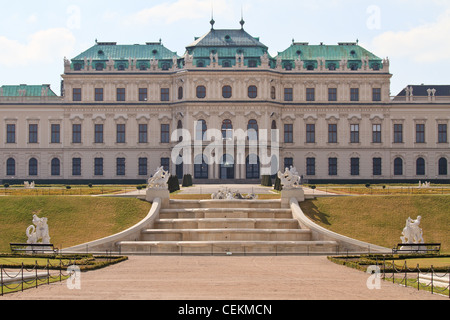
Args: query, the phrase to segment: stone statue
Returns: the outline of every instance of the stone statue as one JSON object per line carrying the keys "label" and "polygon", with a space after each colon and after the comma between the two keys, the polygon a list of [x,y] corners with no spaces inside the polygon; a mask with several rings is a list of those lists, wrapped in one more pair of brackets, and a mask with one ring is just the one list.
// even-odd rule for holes
{"label": "stone statue", "polygon": [[169,172],[164,170],[164,167],[159,167],[153,177],[148,180],[148,188],[151,189],[157,189],[164,190],[168,189],[168,181],[170,177],[170,176]]}
{"label": "stone statue", "polygon": [[281,181],[284,190],[288,190],[291,189],[298,187],[300,184],[301,179],[296,169],[296,168],[291,166],[291,168],[286,168],[284,173],[280,172],[278,172],[278,177]]}
{"label": "stone statue", "polygon": [[34,215],[33,218],[33,224],[35,225],[31,225],[26,229],[26,234],[28,238],[27,243],[30,244],[38,244],[38,241],[41,240],[43,245],[44,244],[50,244],[50,240],[48,223],[48,219],[46,218],[40,218],[36,215]]}
{"label": "stone statue", "polygon": [[419,227],[421,220],[422,216],[418,216],[417,220],[413,220],[409,217],[406,222],[406,226],[403,231],[401,239],[403,244],[423,244],[424,242],[422,229]]}
{"label": "stone statue", "polygon": [[258,196],[254,194],[250,194],[246,196],[244,196],[239,192],[238,191],[234,192],[230,191],[226,189],[227,190],[220,190],[216,193],[211,194],[211,199],[214,200],[255,200],[259,197]]}

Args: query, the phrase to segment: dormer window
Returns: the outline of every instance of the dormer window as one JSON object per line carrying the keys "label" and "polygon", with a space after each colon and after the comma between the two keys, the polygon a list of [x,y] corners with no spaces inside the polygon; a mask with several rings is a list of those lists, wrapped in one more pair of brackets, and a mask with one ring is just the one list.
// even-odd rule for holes
{"label": "dormer window", "polygon": [[350,65],[350,69],[353,71],[357,71],[358,69],[358,64],[356,63],[351,63]]}
{"label": "dormer window", "polygon": [[372,65],[372,69],[375,71],[379,71],[380,69],[380,65],[377,63],[376,63]]}
{"label": "dormer window", "polygon": [[124,71],[125,69],[125,65],[123,64],[119,64],[118,67],[118,71]]}
{"label": "dormer window", "polygon": [[205,65],[204,61],[201,60],[197,62],[197,67],[201,67],[201,68],[205,67]]}
{"label": "dormer window", "polygon": [[75,63],[74,66],[74,70],[76,71],[80,71],[82,68],[82,64],[80,63]]}
{"label": "dormer window", "polygon": [[231,66],[231,62],[228,60],[224,61],[223,60],[222,66],[225,68],[230,68]]}
{"label": "dormer window", "polygon": [[292,70],[292,63],[288,62],[289,63],[285,63],[285,70],[290,71]]}
{"label": "dormer window", "polygon": [[104,66],[103,65],[102,63],[99,63],[95,64],[95,70],[98,71],[103,71]]}
{"label": "dormer window", "polygon": [[139,70],[143,71],[147,70],[147,66],[143,63],[142,62],[139,66]]}
{"label": "dormer window", "polygon": [[231,36],[227,35],[225,37],[225,41],[228,42],[232,41],[231,40]]}
{"label": "dormer window", "polygon": [[257,61],[255,60],[249,60],[248,63],[248,67],[251,68],[256,68],[257,66]]}
{"label": "dormer window", "polygon": [[166,71],[169,70],[169,64],[167,63],[163,63],[162,66],[162,70]]}
{"label": "dormer window", "polygon": [[331,71],[335,71],[336,69],[336,64],[335,63],[331,63],[328,65],[328,69]]}
{"label": "dormer window", "polygon": [[312,64],[308,64],[307,66],[307,70],[312,71],[314,70],[314,65]]}

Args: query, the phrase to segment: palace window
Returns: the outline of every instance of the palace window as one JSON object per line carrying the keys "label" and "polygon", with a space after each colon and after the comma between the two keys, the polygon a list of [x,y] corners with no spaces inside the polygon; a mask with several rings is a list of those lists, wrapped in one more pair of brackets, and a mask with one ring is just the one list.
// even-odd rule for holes
{"label": "palace window", "polygon": [[178,89],[178,100],[182,100],[183,98],[183,96],[184,92],[183,87],[180,86]]}
{"label": "palace window", "polygon": [[337,124],[329,124],[328,127],[328,143],[337,143]]}
{"label": "palace window", "polygon": [[124,158],[117,158],[116,161],[116,175],[119,176],[125,176],[126,170],[126,159]]}
{"label": "palace window", "polygon": [[103,158],[95,158],[94,161],[94,175],[97,176],[103,176],[104,160]]}
{"label": "palace window", "polygon": [[306,171],[308,176],[315,176],[316,172],[316,159],[314,158],[307,158],[306,161]]}
{"label": "palace window", "polygon": [[148,125],[146,124],[139,124],[139,143],[148,143]]}
{"label": "palace window", "polygon": [[394,143],[403,143],[403,125],[401,124],[394,124]]}
{"label": "palace window", "polygon": [[194,167],[194,178],[197,179],[208,179],[209,173],[208,175],[209,169],[209,167],[207,163],[207,159],[206,157],[202,155],[198,155],[195,160]]}
{"label": "palace window", "polygon": [[161,143],[170,143],[170,125],[168,124],[161,124]]}
{"label": "palace window", "polygon": [[381,101],[381,88],[373,88],[373,90],[372,94],[373,100],[374,102],[378,102]]}
{"label": "palace window", "polygon": [[9,158],[6,163],[6,175],[9,176],[15,176],[16,172],[16,163],[15,159],[11,158]]}
{"label": "palace window", "polygon": [[376,176],[381,176],[382,174],[382,158],[373,158],[373,175]]}
{"label": "palace window", "polygon": [[73,158],[72,161],[72,175],[75,176],[81,176],[81,158]]}
{"label": "palace window", "polygon": [[204,86],[198,86],[196,89],[196,94],[197,98],[202,99],[204,99],[206,96],[206,87]]}
{"label": "palace window", "polygon": [[293,143],[293,124],[284,124],[284,143]]}
{"label": "palace window", "polygon": [[276,99],[276,89],[273,85],[271,88],[271,99],[274,100]]}
{"label": "palace window", "polygon": [[29,161],[29,176],[37,176],[38,174],[38,163],[37,159],[33,158],[32,157]]}
{"label": "palace window", "polygon": [[82,101],[82,89],[80,88],[74,88],[73,91],[73,100],[74,102],[78,102]]}
{"label": "palace window", "polygon": [[7,127],[7,139],[6,143],[10,143],[11,144],[16,143],[16,125],[14,124],[8,124]]}
{"label": "palace window", "polygon": [[104,101],[104,89],[102,88],[95,88],[95,100],[96,102],[100,102]]}
{"label": "palace window", "polygon": [[284,91],[284,100],[290,102],[288,101],[293,101],[293,88],[285,88]]}
{"label": "palace window", "polygon": [[337,88],[329,88],[328,91],[328,101],[334,102],[332,101],[337,101]]}
{"label": "palace window", "polygon": [[400,158],[396,158],[394,161],[394,175],[397,176],[402,176],[403,174],[403,160]]}
{"label": "palace window", "polygon": [[315,143],[315,124],[307,124],[306,127],[306,143]]}
{"label": "palace window", "polygon": [[53,158],[51,162],[51,175],[54,176],[60,176],[61,169],[60,160],[57,158]]}
{"label": "palace window", "polygon": [[103,139],[104,133],[104,125],[102,124],[95,124],[94,129],[94,142],[99,144],[104,142],[104,137]]}
{"label": "palace window", "polygon": [[38,125],[36,124],[30,124],[29,127],[29,143],[38,143]]}
{"label": "palace window", "polygon": [[126,100],[126,97],[125,88],[117,88],[116,94],[117,96],[117,100],[118,102],[122,102]]}
{"label": "palace window", "polygon": [[223,139],[228,140],[234,139],[233,138],[233,128],[232,121],[228,119],[227,119],[223,121],[222,126],[222,135]]}
{"label": "palace window", "polygon": [[426,167],[425,160],[422,158],[418,158],[416,161],[416,175],[421,176],[425,175],[425,165]]}
{"label": "palace window", "polygon": [[381,143],[382,141],[381,124],[373,124],[372,129],[372,142],[375,143]]}
{"label": "palace window", "polygon": [[359,176],[360,174],[360,159],[358,158],[351,158],[351,175],[354,176]]}
{"label": "palace window", "polygon": [[60,142],[60,125],[58,124],[52,124],[51,127],[51,143],[54,144],[59,144]]}
{"label": "palace window", "polygon": [[139,101],[143,102],[148,101],[148,89],[146,88],[139,88]]}
{"label": "palace window", "polygon": [[256,68],[257,66],[257,61],[255,60],[249,60],[248,63],[248,67],[251,68]]}
{"label": "palace window", "polygon": [[247,131],[248,129],[248,136],[249,140],[253,141],[258,140],[258,135],[259,131],[258,124],[256,120],[253,119],[248,122]]}
{"label": "palace window", "polygon": [[170,171],[170,158],[161,158],[161,165],[165,171]]}
{"label": "palace window", "polygon": [[336,158],[329,158],[328,161],[329,172],[329,176],[337,176],[338,171],[337,170],[337,163],[338,159]]}
{"label": "palace window", "polygon": [[306,91],[306,101],[311,101],[309,102],[315,101],[315,88],[307,88]]}
{"label": "palace window", "polygon": [[161,101],[170,101],[170,93],[169,95],[170,90],[167,88],[161,88]]}
{"label": "palace window", "polygon": [[353,102],[358,102],[360,100],[359,95],[359,88],[351,88],[350,91],[350,100]]}
{"label": "palace window", "polygon": [[425,125],[423,124],[416,124],[416,143],[425,143]]}
{"label": "palace window", "polygon": [[249,86],[248,89],[248,97],[252,99],[257,98],[258,91],[256,86]]}
{"label": "palace window", "polygon": [[126,125],[124,124],[117,124],[116,129],[116,142],[119,143],[126,143]]}
{"label": "palace window", "polygon": [[201,119],[196,122],[196,130],[195,139],[198,141],[205,141],[206,139],[207,124],[205,120]]}
{"label": "palace window", "polygon": [[448,141],[447,124],[439,124],[438,127],[438,143],[447,143]]}
{"label": "palace window", "polygon": [[139,176],[147,176],[148,174],[148,158],[139,158],[138,160],[139,172]]}
{"label": "palace window", "polygon": [[350,127],[350,143],[358,143],[360,142],[359,133],[359,124],[352,124]]}
{"label": "palace window", "polygon": [[72,143],[77,144],[81,143],[81,124],[73,124],[72,127]]}
{"label": "palace window", "polygon": [[222,94],[223,98],[231,98],[232,96],[232,87],[228,85],[224,86],[223,86],[222,90]]}

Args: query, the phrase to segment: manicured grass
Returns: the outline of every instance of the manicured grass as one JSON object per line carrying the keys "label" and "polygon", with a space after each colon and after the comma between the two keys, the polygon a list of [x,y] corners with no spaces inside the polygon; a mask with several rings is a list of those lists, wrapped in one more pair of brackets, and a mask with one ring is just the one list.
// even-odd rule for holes
{"label": "manicured grass", "polygon": [[48,218],[51,241],[58,248],[65,248],[106,237],[127,229],[142,220],[148,213],[151,207],[150,203],[145,202],[134,199],[120,198],[76,197],[39,196],[19,197],[12,196],[8,197],[0,197],[0,252],[10,252],[9,243],[26,243],[27,238],[25,232],[28,226],[32,224],[32,214]]}
{"label": "manicured grass", "polygon": [[400,238],[408,217],[415,219],[420,215],[422,219],[421,228],[423,229],[425,243],[442,243],[442,252],[450,252],[450,235],[449,231],[450,219],[450,196],[430,195],[416,195],[412,196],[380,196],[372,197],[368,196],[352,197],[321,198],[300,203],[303,210],[313,221],[330,230],[359,240],[386,247],[392,248],[401,242]]}

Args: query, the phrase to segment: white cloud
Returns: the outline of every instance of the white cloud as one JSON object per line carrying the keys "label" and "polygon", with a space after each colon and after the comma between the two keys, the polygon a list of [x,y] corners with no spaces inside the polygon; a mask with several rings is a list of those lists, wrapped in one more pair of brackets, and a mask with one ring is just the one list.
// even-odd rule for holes
{"label": "white cloud", "polygon": [[412,28],[407,31],[394,32],[390,31],[377,36],[372,42],[372,46],[376,52],[382,53],[388,56],[394,56],[400,58],[408,58],[416,62],[437,62],[450,60],[449,51],[450,53],[450,43],[448,40],[450,37],[450,10],[446,10],[435,22],[425,24]]}
{"label": "white cloud", "polygon": [[33,63],[50,63],[61,60],[65,56],[70,56],[73,52],[76,40],[73,34],[68,29],[62,28],[56,28],[36,32],[30,36],[28,42],[24,44],[16,40],[12,40],[0,35],[0,38],[0,61],[0,65],[11,67],[16,66],[27,66]]}
{"label": "white cloud", "polygon": [[[135,14],[128,16],[125,20],[125,24],[139,24],[143,25],[153,23],[161,23],[170,24],[184,20],[193,20],[210,16],[212,9],[212,0],[178,0],[174,2],[167,2],[148,8],[142,10]],[[220,12],[220,15],[226,15],[229,11],[229,2],[227,6],[226,0],[216,0],[214,3],[214,12]]]}

